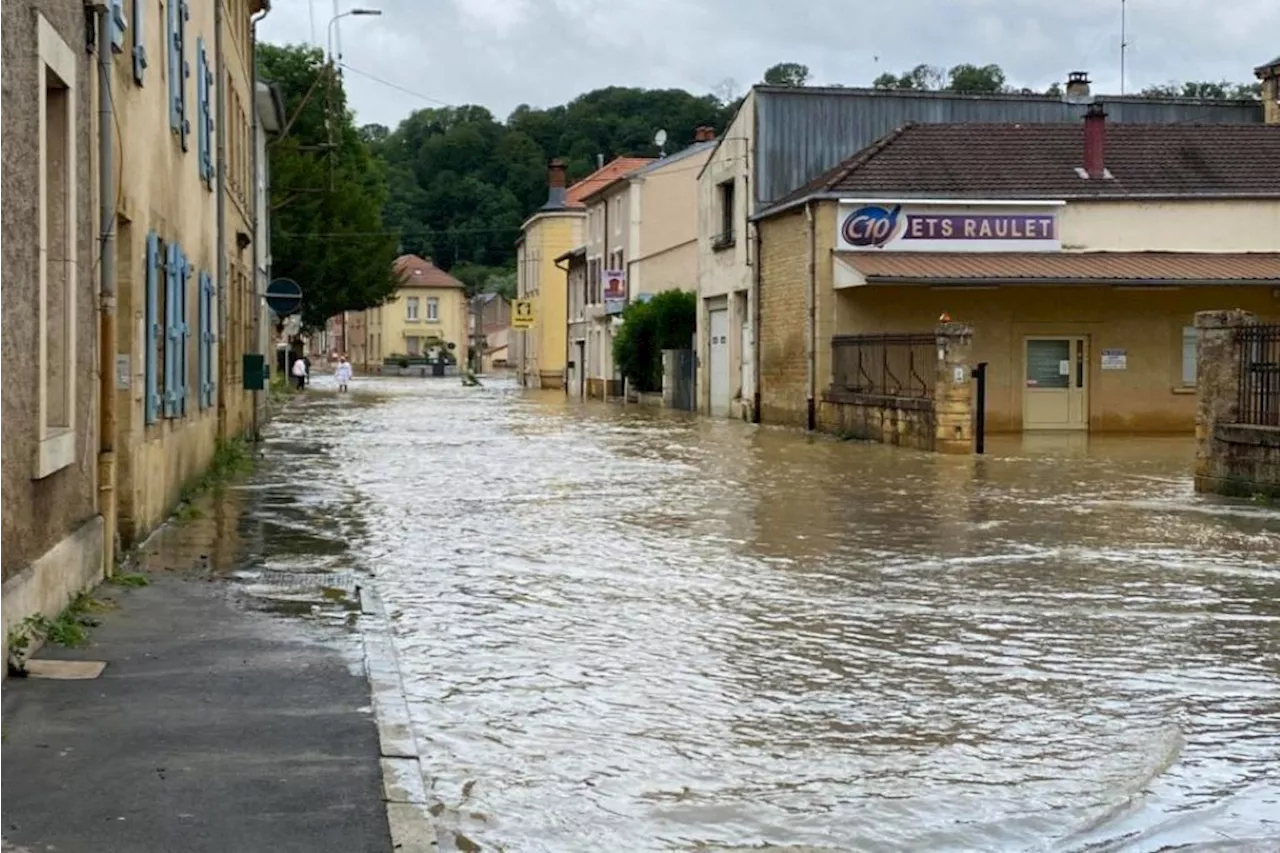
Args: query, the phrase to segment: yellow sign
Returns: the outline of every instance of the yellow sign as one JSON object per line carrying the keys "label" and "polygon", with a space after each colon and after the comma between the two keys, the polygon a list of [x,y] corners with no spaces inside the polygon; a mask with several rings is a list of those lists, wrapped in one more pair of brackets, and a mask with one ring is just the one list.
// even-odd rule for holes
{"label": "yellow sign", "polygon": [[517,300],[513,302],[512,325],[512,329],[522,330],[532,328],[535,321],[534,308],[532,300]]}

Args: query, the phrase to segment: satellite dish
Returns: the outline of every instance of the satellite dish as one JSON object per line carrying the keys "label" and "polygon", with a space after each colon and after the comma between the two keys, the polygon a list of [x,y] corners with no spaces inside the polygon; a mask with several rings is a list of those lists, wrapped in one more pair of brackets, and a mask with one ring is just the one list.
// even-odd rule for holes
{"label": "satellite dish", "polygon": [[668,139],[668,135],[665,129],[659,129],[656,133],[654,139],[654,143],[665,156],[665,145]]}

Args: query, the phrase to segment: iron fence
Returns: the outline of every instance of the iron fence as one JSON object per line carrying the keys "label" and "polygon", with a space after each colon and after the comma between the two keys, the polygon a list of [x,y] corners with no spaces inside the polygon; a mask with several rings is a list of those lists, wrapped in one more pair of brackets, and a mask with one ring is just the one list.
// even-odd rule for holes
{"label": "iron fence", "polygon": [[834,395],[861,394],[919,399],[933,399],[937,366],[936,336],[932,333],[844,335],[832,337],[832,362],[833,378],[831,391]]}
{"label": "iron fence", "polygon": [[1249,325],[1236,330],[1238,349],[1240,354],[1239,369],[1240,398],[1239,403],[1239,422],[1243,424],[1280,427],[1280,325]]}

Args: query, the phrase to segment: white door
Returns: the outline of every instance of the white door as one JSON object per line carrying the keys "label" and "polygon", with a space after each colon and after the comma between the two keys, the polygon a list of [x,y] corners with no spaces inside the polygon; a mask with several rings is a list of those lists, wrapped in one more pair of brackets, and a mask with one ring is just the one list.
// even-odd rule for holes
{"label": "white door", "polygon": [[708,363],[709,385],[709,407],[711,416],[727,417],[729,413],[730,397],[730,366],[728,336],[729,326],[727,308],[709,311],[709,356]]}
{"label": "white door", "polygon": [[754,345],[751,324],[745,315],[742,320],[740,334],[740,351],[741,355],[740,376],[740,393],[744,401],[753,396],[754,390],[751,380],[752,372],[754,368]]}
{"label": "white door", "polygon": [[1088,430],[1088,407],[1087,384],[1088,363],[1087,338],[1078,336],[1061,338],[1033,337],[1025,339],[1023,406],[1023,430]]}

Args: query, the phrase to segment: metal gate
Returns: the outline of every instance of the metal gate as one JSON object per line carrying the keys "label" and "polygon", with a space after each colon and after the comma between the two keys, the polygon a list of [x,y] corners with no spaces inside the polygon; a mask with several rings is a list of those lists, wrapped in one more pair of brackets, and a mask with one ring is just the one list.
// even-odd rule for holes
{"label": "metal gate", "polygon": [[664,350],[665,374],[663,378],[665,388],[669,388],[671,392],[669,398],[671,408],[686,411],[693,411],[695,407],[695,386],[696,362],[693,349]]}

